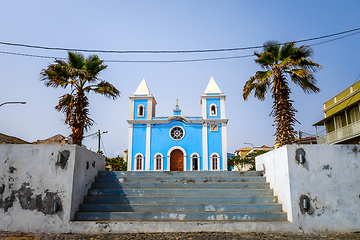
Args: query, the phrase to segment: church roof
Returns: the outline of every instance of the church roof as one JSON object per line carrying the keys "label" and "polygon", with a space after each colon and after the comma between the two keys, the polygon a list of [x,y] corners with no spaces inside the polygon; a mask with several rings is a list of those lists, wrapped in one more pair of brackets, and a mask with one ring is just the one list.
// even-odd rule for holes
{"label": "church roof", "polygon": [[218,86],[212,76],[208,84],[204,93],[206,94],[217,93],[222,93]]}
{"label": "church roof", "polygon": [[134,95],[149,95],[150,93],[149,89],[146,83],[145,79],[142,80],[142,81],[135,92]]}

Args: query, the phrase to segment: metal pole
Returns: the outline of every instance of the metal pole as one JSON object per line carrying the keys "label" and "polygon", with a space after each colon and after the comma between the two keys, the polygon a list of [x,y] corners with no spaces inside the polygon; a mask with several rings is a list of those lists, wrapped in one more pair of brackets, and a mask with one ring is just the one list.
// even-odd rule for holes
{"label": "metal pole", "polygon": [[100,136],[101,138],[100,130],[98,130],[98,153],[100,153],[100,140],[101,142]]}
{"label": "metal pole", "polygon": [[6,104],[26,104],[26,102],[5,102],[1,104],[0,103],[0,107]]}
{"label": "metal pole", "polygon": [[253,148],[255,148],[253,144],[251,143],[243,143],[246,144],[252,145]]}

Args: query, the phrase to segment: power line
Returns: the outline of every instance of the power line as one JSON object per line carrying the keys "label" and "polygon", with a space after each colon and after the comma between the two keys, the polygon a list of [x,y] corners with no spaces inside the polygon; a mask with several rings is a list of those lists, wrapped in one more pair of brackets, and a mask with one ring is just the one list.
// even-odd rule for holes
{"label": "power line", "polygon": [[[103,60],[103,62],[114,63],[171,63],[192,62],[211,61],[222,60],[237,59],[250,57],[254,56],[254,54],[251,54],[247,55],[233,56],[223,57],[207,58],[195,59],[191,59],[169,60]],[[67,60],[67,58],[63,57],[57,57],[40,55],[30,54],[18,53],[12,52],[0,51],[0,53],[5,54],[23,56],[39,58],[58,59],[63,60]],[[334,41],[360,33],[360,31],[353,33],[333,39],[309,45],[310,46],[314,46]]]}
{"label": "power line", "polygon": [[191,62],[210,61],[220,60],[235,59],[244,58],[254,56],[254,54],[249,54],[251,55],[234,56],[224,57],[212,58],[194,59],[173,60],[104,60],[104,62],[131,63],[167,63],[186,62]]}
{"label": "power line", "polygon": [[[4,42],[0,42],[0,44],[4,45],[21,47],[41,49],[48,50],[69,51],[82,52],[88,52],[111,53],[155,53],[157,54],[162,53],[195,53],[216,52],[235,51],[261,48],[264,46],[253,46],[249,47],[229,48],[215,49],[195,50],[109,50],[87,49],[66,48],[58,47],[51,47],[34,45],[15,43]],[[311,41],[331,37],[348,33],[358,31],[360,30],[360,28],[355,28],[357,29],[353,29],[337,33],[311,38],[295,41],[293,42],[297,43]],[[283,45],[289,42],[281,43],[278,45]]]}
{"label": "power line", "polygon": [[336,38],[325,41],[318,43],[308,45],[310,46],[314,46],[330,42],[334,41],[347,37],[358,34],[360,33],[360,31],[358,32],[357,32],[343,36]]}
{"label": "power line", "polygon": [[[213,58],[193,59],[172,60],[103,60],[103,62],[116,63],[167,63],[186,62],[190,62],[211,61],[218,60],[233,59],[244,58],[254,56],[254,54],[249,54],[251,55],[234,56],[224,57]],[[45,58],[66,60],[69,58],[57,57],[39,55],[27,54],[10,52],[0,51],[0,53],[12,55],[25,56],[30,57],[41,58]]]}
{"label": "power line", "polygon": [[105,156],[108,156],[106,152],[104,144],[102,138],[100,138],[101,140],[102,145],[104,150]]}

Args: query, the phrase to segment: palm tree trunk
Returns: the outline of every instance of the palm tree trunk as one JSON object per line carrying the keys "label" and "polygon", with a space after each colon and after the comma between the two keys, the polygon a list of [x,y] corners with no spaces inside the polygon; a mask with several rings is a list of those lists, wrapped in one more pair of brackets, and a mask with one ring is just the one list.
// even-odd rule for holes
{"label": "palm tree trunk", "polygon": [[290,96],[291,91],[285,78],[284,78],[280,72],[274,79],[273,94],[273,98],[274,100],[273,105],[273,109],[271,115],[274,116],[274,120],[276,128],[275,137],[276,135],[276,142],[280,144],[280,147],[284,145],[291,144],[294,142],[295,138],[294,124],[296,120],[295,115],[296,110],[293,108],[292,103],[293,101],[289,99],[289,94]]}
{"label": "palm tree trunk", "polygon": [[73,144],[78,144],[76,145],[82,146],[82,141],[83,137],[84,129],[86,125],[86,121],[88,120],[88,108],[87,110],[88,103],[88,99],[84,94],[83,92],[78,92],[75,97],[74,103],[75,107],[75,109],[73,113],[74,115],[72,119],[73,119],[73,121],[71,125],[72,129],[72,132]]}

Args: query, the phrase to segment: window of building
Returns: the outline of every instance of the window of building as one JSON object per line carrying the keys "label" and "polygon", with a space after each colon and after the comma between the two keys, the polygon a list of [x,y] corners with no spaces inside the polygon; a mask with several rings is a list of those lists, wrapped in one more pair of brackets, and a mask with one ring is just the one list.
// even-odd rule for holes
{"label": "window of building", "polygon": [[217,116],[217,108],[216,104],[211,104],[210,107],[210,116]]}
{"label": "window of building", "polygon": [[170,133],[169,131],[170,137],[174,140],[181,140],[184,136],[185,131],[184,130],[183,128],[179,126],[174,126],[176,127],[171,128]]}
{"label": "window of building", "polygon": [[217,153],[213,153],[211,156],[212,171],[213,170],[219,170],[220,164],[220,158],[218,154]]}
{"label": "window of building", "polygon": [[154,159],[155,159],[154,165],[154,169],[157,170],[162,170],[163,166],[163,158],[162,154],[158,153],[160,154],[156,154]]}
{"label": "window of building", "polygon": [[140,153],[135,156],[136,166],[136,170],[143,170],[143,162],[144,158],[142,154]]}
{"label": "window of building", "polygon": [[145,111],[144,104],[143,106],[142,104],[138,106],[137,113],[137,117],[144,117]]}
{"label": "window of building", "polygon": [[342,119],[341,115],[337,115],[336,117],[335,115],[335,123],[336,129],[339,129],[343,127],[342,120]]}
{"label": "window of building", "polygon": [[194,154],[193,153],[191,157],[192,163],[192,170],[199,170],[199,155],[195,153]]}
{"label": "window of building", "polygon": [[358,106],[355,106],[357,107],[352,107],[354,108],[350,109],[350,123],[353,123],[359,121],[360,119]]}

